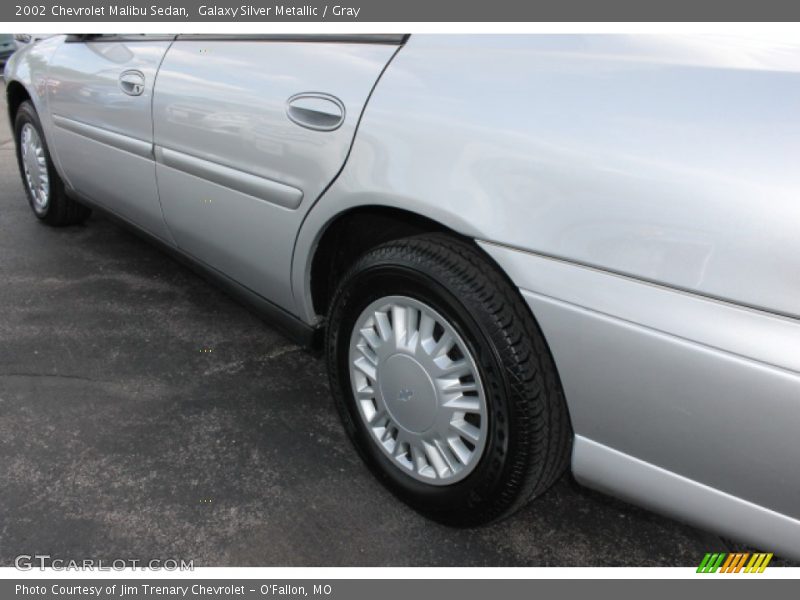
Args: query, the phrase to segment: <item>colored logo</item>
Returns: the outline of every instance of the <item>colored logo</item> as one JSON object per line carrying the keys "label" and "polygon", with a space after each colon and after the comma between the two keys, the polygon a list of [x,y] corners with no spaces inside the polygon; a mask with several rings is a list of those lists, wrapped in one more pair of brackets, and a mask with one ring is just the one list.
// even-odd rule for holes
{"label": "colored logo", "polygon": [[701,573],[737,573],[741,572],[746,573],[763,573],[773,557],[773,553],[706,553],[696,572]]}

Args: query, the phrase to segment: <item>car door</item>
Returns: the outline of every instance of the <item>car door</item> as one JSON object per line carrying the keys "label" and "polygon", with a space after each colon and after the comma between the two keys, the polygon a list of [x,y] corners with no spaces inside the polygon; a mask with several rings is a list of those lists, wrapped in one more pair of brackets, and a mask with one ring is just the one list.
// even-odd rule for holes
{"label": "car door", "polygon": [[154,100],[154,133],[158,185],[166,221],[179,248],[283,308],[293,310],[290,282],[291,258],[296,235],[304,215],[344,165],[364,104],[382,72],[404,39],[400,36],[299,37],[293,38],[267,36],[227,39],[179,36],[168,52],[160,69]]}
{"label": "car door", "polygon": [[54,54],[48,73],[48,100],[53,122],[53,144],[68,185],[88,200],[112,211],[165,241],[170,241],[159,203],[152,147],[152,94],[158,68],[174,36],[153,36],[145,35],[123,36],[100,35],[96,36],[69,36]]}

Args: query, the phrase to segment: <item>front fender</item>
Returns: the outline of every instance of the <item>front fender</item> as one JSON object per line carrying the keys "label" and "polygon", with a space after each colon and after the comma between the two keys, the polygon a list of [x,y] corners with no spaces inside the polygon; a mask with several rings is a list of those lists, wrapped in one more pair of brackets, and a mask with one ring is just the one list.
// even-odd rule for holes
{"label": "front fender", "polygon": [[[57,170],[63,179],[63,173],[55,149],[51,143],[53,123],[49,109],[48,94],[50,88],[57,86],[57,82],[51,82],[48,75],[50,60],[66,36],[54,36],[35,43],[31,43],[14,53],[6,64],[4,71],[7,94],[11,84],[16,83],[25,89],[39,116],[45,138]],[[12,107],[9,102],[9,114],[13,131],[13,122],[14,116],[11,112]]]}

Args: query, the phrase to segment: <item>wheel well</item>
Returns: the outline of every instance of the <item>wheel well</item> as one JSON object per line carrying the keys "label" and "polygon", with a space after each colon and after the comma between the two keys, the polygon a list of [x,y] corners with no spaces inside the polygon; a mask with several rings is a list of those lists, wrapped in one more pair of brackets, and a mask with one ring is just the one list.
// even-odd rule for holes
{"label": "wheel well", "polygon": [[8,114],[12,124],[12,130],[13,128],[13,123],[18,109],[22,102],[31,99],[29,94],[23,85],[16,81],[12,81],[7,84],[6,94],[7,98]]}
{"label": "wheel well", "polygon": [[437,222],[414,213],[398,209],[382,207],[362,207],[342,214],[329,224],[322,236],[313,257],[310,275],[310,287],[315,313],[325,315],[338,281],[350,265],[360,256],[370,249],[386,242],[414,235],[436,232],[446,232],[463,239],[461,235]]}

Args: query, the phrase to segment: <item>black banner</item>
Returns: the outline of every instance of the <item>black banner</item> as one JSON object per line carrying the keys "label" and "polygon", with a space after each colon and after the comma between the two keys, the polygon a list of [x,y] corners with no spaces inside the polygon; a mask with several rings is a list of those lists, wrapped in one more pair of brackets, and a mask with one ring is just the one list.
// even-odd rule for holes
{"label": "black banner", "polygon": [[261,0],[169,0],[165,2],[110,0],[43,0],[31,2],[13,0],[0,3],[0,22],[76,22],[81,21],[112,22],[116,21],[167,22],[476,22],[677,21],[800,21],[800,3],[787,0],[762,0],[758,2],[744,2],[740,0],[674,0],[670,2],[645,2],[641,0],[560,0],[556,2],[543,2],[512,0],[368,0],[343,0],[342,4],[309,0],[302,2],[265,2]]}
{"label": "black banner", "polygon": [[747,579],[740,576],[698,575],[696,579],[652,580],[545,580],[541,579],[519,580],[470,580],[460,579],[438,580],[362,580],[342,579],[320,580],[207,580],[185,579],[126,580],[28,579],[21,581],[7,580],[0,582],[0,597],[4,599],[103,600],[185,600],[215,599],[263,600],[272,598],[286,600],[397,600],[443,598],[457,598],[461,600],[485,600],[489,598],[508,600],[563,597],[592,599],[645,597],[649,600],[673,600],[677,598],[724,597],[728,600],[750,600],[757,595],[761,598],[790,598],[796,595],[797,582],[787,579],[766,579],[757,575]]}

